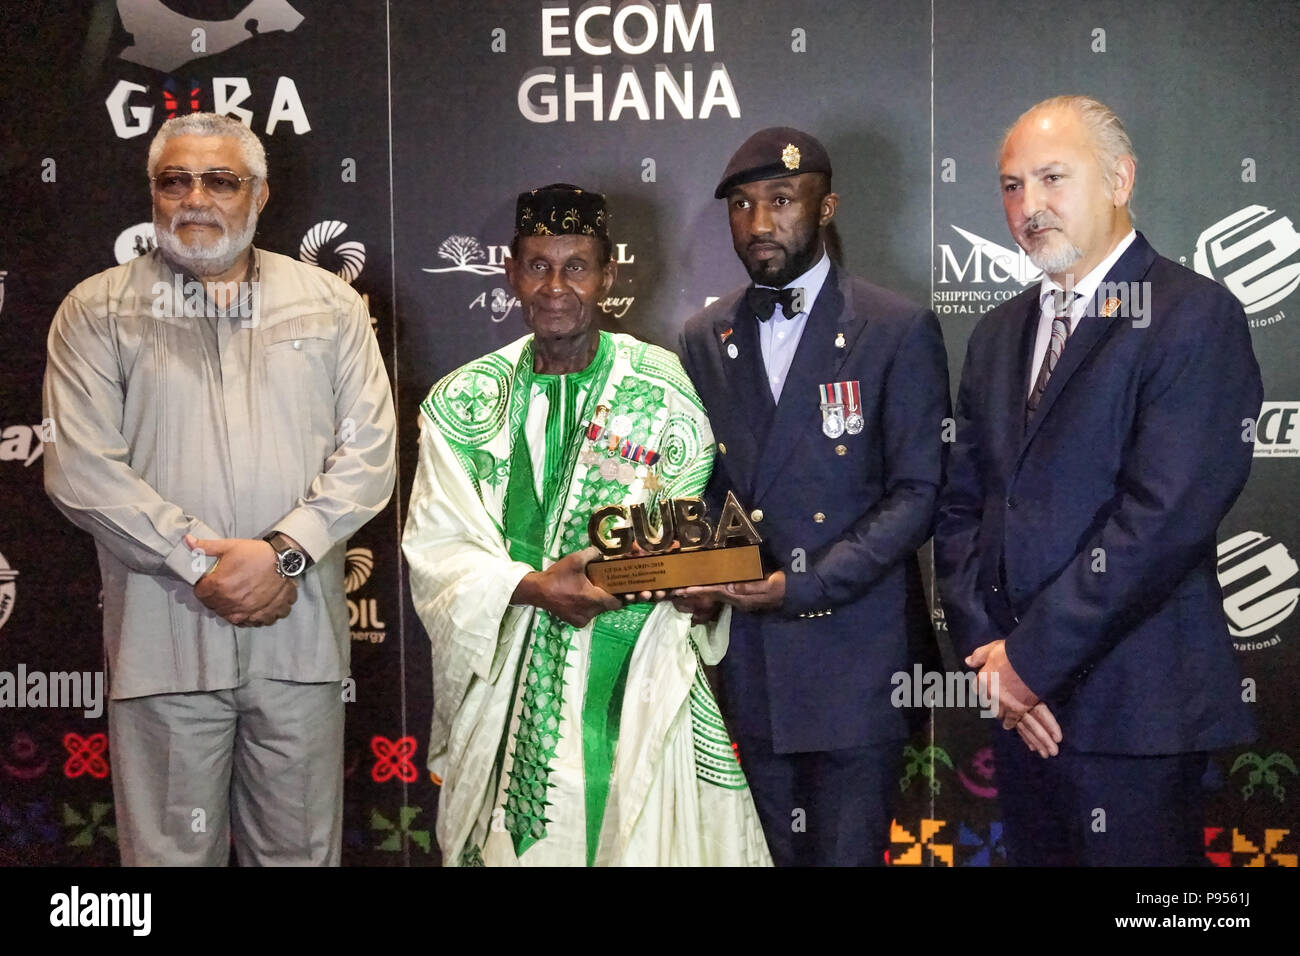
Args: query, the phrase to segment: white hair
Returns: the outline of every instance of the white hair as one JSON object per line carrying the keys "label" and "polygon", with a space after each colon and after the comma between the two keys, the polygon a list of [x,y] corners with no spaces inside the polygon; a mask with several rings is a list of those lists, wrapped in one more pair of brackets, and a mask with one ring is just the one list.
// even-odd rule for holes
{"label": "white hair", "polygon": [[150,177],[154,177],[163,150],[167,142],[176,137],[189,135],[226,137],[235,139],[238,143],[243,160],[250,174],[256,178],[255,197],[259,197],[268,174],[264,147],[255,133],[241,121],[230,117],[208,112],[199,112],[176,117],[165,122],[152,140],[148,153],[147,170]]}
{"label": "white hair", "polygon": [[[1092,97],[1077,94],[1055,96],[1040,102],[1026,110],[1004,134],[1000,150],[1004,150],[1007,142],[1015,128],[1024,120],[1035,113],[1058,110],[1069,110],[1077,116],[1088,133],[1109,193],[1113,195],[1117,184],[1114,180],[1114,169],[1117,162],[1124,157],[1137,161],[1132,142],[1122,123],[1113,110]],[[1133,219],[1132,202],[1135,184],[1130,190],[1128,206],[1129,216]]]}

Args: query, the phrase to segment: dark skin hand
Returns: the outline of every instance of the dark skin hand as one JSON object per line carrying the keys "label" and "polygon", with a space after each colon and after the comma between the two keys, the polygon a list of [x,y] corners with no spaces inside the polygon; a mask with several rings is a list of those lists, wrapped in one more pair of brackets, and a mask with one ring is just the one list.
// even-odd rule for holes
{"label": "dark skin hand", "polygon": [[783,570],[777,570],[761,581],[739,582],[729,584],[683,588],[672,592],[673,603],[678,610],[692,614],[692,623],[705,623],[714,618],[724,603],[746,612],[757,612],[778,609],[783,602],[785,595],[785,575]]}
{"label": "dark skin hand", "polygon": [[204,605],[236,626],[263,626],[288,616],[297,596],[296,580],[281,577],[276,570],[276,551],[268,542],[258,539],[199,539],[187,534],[185,541],[187,546],[219,559],[216,566],[201,578],[194,587],[195,594]]}
{"label": "dark skin hand", "polygon": [[586,577],[585,566],[600,553],[595,547],[589,548],[565,556],[542,572],[530,572],[522,578],[511,597],[511,604],[526,604],[544,609],[574,627],[583,628],[600,613],[621,608],[624,602],[594,585]]}

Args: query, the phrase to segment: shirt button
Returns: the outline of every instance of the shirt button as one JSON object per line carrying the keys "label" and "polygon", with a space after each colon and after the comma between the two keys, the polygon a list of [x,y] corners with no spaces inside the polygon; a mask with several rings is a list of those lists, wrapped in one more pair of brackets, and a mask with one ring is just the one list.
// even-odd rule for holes
{"label": "shirt button", "polygon": [[1006,499],[1006,507],[1010,510],[1014,510],[1017,506],[1017,499],[1013,496],[1011,496]]}
{"label": "shirt button", "polygon": [[293,348],[296,350],[301,350],[301,340],[296,340],[296,338],[293,342]]}
{"label": "shirt button", "polygon": [[750,515],[751,520],[755,522],[762,522],[765,513],[760,509],[754,509]]}
{"label": "shirt button", "polygon": [[843,456],[847,453],[846,445],[840,444],[835,446],[835,453],[839,456]]}
{"label": "shirt button", "polygon": [[821,512],[818,512],[813,515],[814,522],[819,523],[823,523],[825,520],[825,514]]}
{"label": "shirt button", "polygon": [[725,455],[727,452],[727,448],[724,442],[719,442],[717,446],[719,453]]}

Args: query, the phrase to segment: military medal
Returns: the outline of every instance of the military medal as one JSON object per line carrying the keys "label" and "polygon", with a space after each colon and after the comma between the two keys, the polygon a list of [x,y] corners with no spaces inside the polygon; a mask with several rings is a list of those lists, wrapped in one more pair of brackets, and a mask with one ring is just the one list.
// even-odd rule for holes
{"label": "military medal", "polygon": [[839,383],[845,390],[847,401],[847,413],[845,417],[845,431],[851,435],[856,435],[862,432],[864,425],[864,420],[861,412],[860,383],[856,380],[847,382]]}
{"label": "military medal", "polygon": [[820,406],[823,419],[822,428],[824,434],[831,439],[837,438],[844,433],[846,426],[844,411],[844,403],[841,391],[842,382],[819,385],[821,401]]}
{"label": "military medal", "polygon": [[599,472],[602,477],[608,480],[612,480],[616,478],[618,474],[618,463],[612,458],[607,458],[600,462]]}
{"label": "military medal", "polygon": [[623,461],[617,467],[616,477],[619,482],[625,485],[630,485],[636,477],[636,470],[629,462]]}
{"label": "military medal", "polygon": [[599,464],[601,460],[601,456],[592,447],[585,447],[580,453],[578,459],[579,463],[588,467]]}

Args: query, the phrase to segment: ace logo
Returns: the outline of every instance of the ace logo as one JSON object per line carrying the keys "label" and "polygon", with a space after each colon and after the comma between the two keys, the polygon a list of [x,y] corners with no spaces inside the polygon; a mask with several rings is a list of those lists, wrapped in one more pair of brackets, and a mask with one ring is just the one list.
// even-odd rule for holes
{"label": "ace logo", "polygon": [[1255,431],[1254,457],[1300,457],[1300,402],[1263,402]]}

